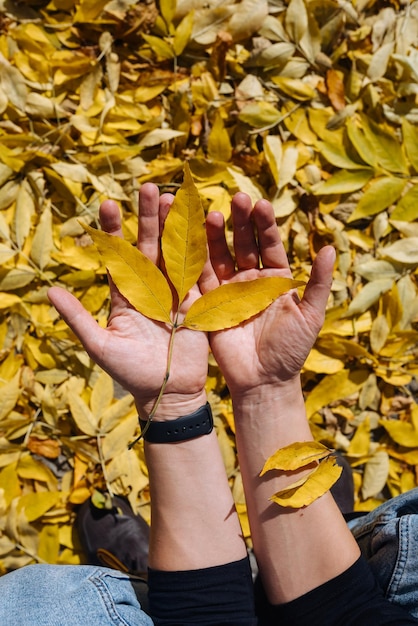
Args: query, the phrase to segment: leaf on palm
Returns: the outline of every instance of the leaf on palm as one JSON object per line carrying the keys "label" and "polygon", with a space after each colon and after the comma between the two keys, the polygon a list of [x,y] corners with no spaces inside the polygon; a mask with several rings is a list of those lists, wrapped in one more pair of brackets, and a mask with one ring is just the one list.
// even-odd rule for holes
{"label": "leaf on palm", "polygon": [[265,277],[254,280],[239,282],[222,285],[216,289],[205,294],[192,304],[183,321],[182,326],[195,330],[208,331],[216,331],[233,327],[253,317],[268,307],[278,297],[289,290],[304,284],[303,282],[281,277]]}
{"label": "leaf on palm", "polygon": [[164,261],[167,274],[178,296],[180,306],[189,291],[196,283],[200,277],[207,257],[207,243],[205,227],[205,217],[198,191],[192,179],[189,167],[186,163],[184,174],[184,181],[176,195],[165,222],[162,238],[162,248]]}
{"label": "leaf on palm", "polygon": [[84,226],[103,257],[109,273],[121,294],[127,299],[134,308],[147,317],[159,321],[172,324],[170,315],[172,307],[172,296],[170,288],[162,272],[141,252],[123,239],[94,229],[88,226]]}

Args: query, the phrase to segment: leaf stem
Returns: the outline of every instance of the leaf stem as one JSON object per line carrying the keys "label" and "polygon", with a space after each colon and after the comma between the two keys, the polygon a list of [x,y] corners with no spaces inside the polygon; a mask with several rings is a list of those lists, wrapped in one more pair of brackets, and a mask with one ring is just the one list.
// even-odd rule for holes
{"label": "leaf stem", "polygon": [[139,440],[143,438],[149,428],[152,421],[155,415],[162,398],[169,379],[173,352],[175,334],[177,330],[181,325],[178,324],[178,312],[177,310],[171,329],[170,339],[168,346],[166,371],[164,377],[159,393],[148,416],[148,420],[144,428],[139,435],[133,442],[129,444],[128,448],[131,449]]}

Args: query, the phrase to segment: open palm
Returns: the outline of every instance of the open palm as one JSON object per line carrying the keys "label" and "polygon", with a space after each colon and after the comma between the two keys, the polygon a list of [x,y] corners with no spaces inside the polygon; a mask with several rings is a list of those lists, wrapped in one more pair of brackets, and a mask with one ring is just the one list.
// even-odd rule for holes
{"label": "open palm", "polygon": [[[211,334],[210,344],[231,391],[236,394],[263,385],[282,383],[297,377],[322,325],[331,283],[331,278],[335,254],[333,248],[327,246],[318,255],[314,263],[311,276],[301,301],[295,291],[282,295],[266,310],[238,327]],[[276,225],[273,208],[270,203],[264,200],[257,202],[253,209],[249,196],[240,192],[233,199],[232,210],[235,258],[230,254],[225,238],[222,214],[210,213],[207,219],[208,241],[213,272],[203,276],[200,289],[204,292],[224,283],[253,279],[264,276],[280,276],[291,277],[288,259]]]}
{"label": "open palm", "polygon": [[[80,340],[92,359],[134,396],[138,409],[144,417],[152,410],[166,374],[171,329],[165,324],[148,319],[133,308],[121,295],[110,278],[111,312],[106,329],[101,328],[75,297],[63,289],[54,286],[49,292],[49,299]],[[175,416],[193,411],[205,401],[204,385],[206,380],[208,344],[206,334],[185,329],[178,329],[175,338],[169,377],[158,414],[170,417],[171,407],[175,407]],[[150,183],[141,187],[140,198],[138,248],[156,264],[160,264],[160,236],[164,220],[173,198],[167,194],[159,197],[158,188]],[[122,236],[120,210],[114,201],[105,201],[100,208],[100,219],[103,230],[115,236]],[[197,288],[185,299],[184,306],[185,311],[199,294]]]}

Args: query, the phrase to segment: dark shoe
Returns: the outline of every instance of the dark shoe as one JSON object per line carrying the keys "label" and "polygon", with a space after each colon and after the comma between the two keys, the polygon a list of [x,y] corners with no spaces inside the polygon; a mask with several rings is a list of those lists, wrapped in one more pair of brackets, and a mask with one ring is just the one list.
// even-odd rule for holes
{"label": "dark shoe", "polygon": [[120,496],[112,496],[112,509],[102,509],[95,507],[90,498],[82,504],[77,514],[76,525],[82,547],[90,564],[95,565],[102,565],[140,576],[146,576],[148,561],[149,535],[149,526],[141,516],[135,515],[128,501]]}
{"label": "dark shoe", "polygon": [[353,512],[354,504],[354,484],[351,466],[343,455],[337,452],[335,454],[337,462],[343,469],[342,473],[336,483],[331,487],[331,492],[342,514],[350,514]]}

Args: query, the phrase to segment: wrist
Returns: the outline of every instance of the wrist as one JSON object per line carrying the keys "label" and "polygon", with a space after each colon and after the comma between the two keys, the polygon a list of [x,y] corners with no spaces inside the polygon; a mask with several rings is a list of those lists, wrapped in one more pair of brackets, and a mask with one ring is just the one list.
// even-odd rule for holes
{"label": "wrist", "polygon": [[[177,419],[180,417],[191,414],[201,407],[206,404],[207,400],[206,391],[203,389],[193,394],[167,393],[163,395],[159,403],[153,418],[154,421],[165,421]],[[140,419],[147,420],[154,407],[156,399],[146,401],[142,398],[135,397],[135,403]]]}

